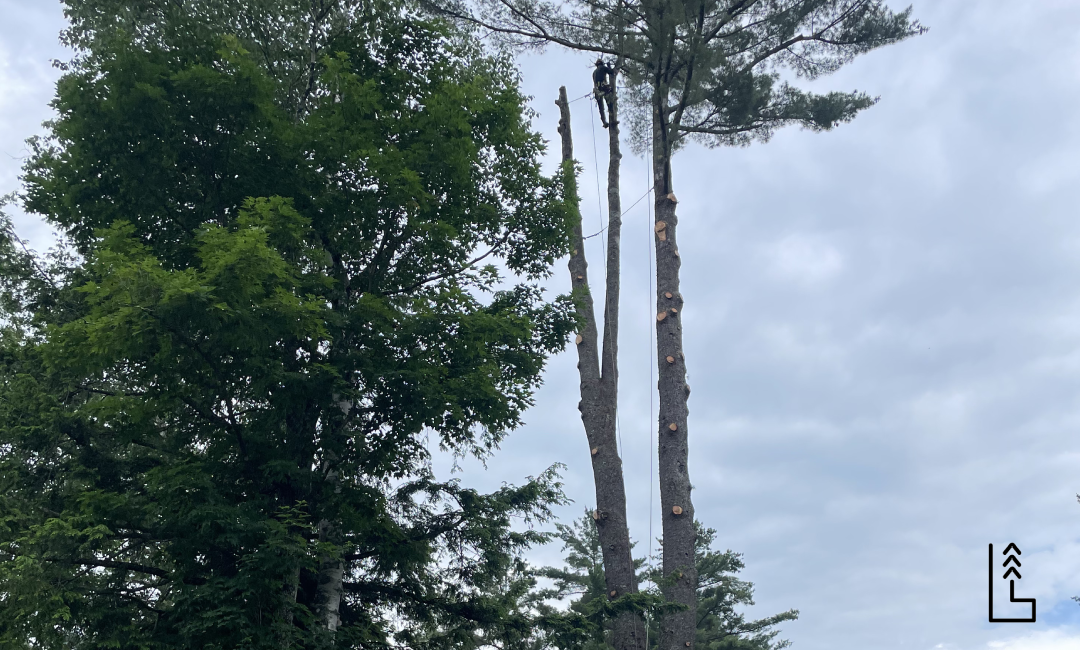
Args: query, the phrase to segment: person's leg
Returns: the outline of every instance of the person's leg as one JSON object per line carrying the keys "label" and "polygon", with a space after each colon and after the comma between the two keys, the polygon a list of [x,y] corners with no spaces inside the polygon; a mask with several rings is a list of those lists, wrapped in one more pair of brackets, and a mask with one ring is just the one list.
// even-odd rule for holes
{"label": "person's leg", "polygon": [[608,124],[604,108],[605,94],[599,89],[594,91],[595,98],[597,103],[600,118],[604,128],[608,128]]}
{"label": "person's leg", "polygon": [[613,94],[611,86],[603,86],[604,96],[604,102],[607,106],[607,111],[608,119],[606,120],[605,127],[615,123],[615,120],[611,117],[613,113],[612,106],[612,101]]}

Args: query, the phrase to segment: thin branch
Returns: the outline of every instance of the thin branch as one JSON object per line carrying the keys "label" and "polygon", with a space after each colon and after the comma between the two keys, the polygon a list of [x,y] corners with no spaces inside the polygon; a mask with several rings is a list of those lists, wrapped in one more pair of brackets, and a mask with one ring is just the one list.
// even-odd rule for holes
{"label": "thin branch", "polygon": [[102,560],[86,558],[78,558],[69,560],[55,559],[51,559],[51,561],[68,564],[117,569],[157,576],[167,580],[172,580],[172,574],[168,571],[159,568],[136,563],[107,560]]}
{"label": "thin branch", "polygon": [[504,236],[493,245],[491,249],[468,262],[458,268],[428,276],[409,286],[393,291],[382,294],[386,296],[397,295],[410,292],[428,283],[455,276],[468,270],[473,267],[479,262],[495,253],[509,238],[512,232],[508,231]]}

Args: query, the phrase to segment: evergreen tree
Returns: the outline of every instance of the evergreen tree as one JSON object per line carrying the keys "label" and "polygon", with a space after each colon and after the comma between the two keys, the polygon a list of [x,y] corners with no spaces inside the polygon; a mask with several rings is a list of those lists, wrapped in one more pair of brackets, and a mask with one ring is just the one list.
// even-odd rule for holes
{"label": "evergreen tree", "polygon": [[[530,404],[547,356],[561,348],[572,325],[568,301],[545,302],[534,284],[567,249],[571,215],[563,206],[561,181],[540,175],[541,140],[531,131],[513,67],[447,26],[409,16],[396,8],[349,2],[69,1],[69,41],[81,49],[57,87],[55,120],[26,165],[24,204],[59,229],[69,247],[43,259],[24,250],[5,217],[0,235],[0,647],[142,648],[466,648],[518,637],[533,623],[503,593],[524,549],[546,537],[510,521],[543,522],[562,498],[553,468],[520,486],[485,495],[432,475],[426,438],[456,453],[490,454]],[[492,260],[515,275],[506,289]]]}
{"label": "evergreen tree", "polygon": [[[696,523],[697,534],[695,558],[698,578],[697,595],[696,646],[710,650],[780,650],[789,646],[791,642],[776,639],[780,632],[776,627],[785,621],[798,619],[798,611],[792,610],[760,619],[748,620],[738,609],[753,605],[753,584],[737,577],[744,567],[741,554],[729,550],[722,552],[711,549],[717,532]],[[600,538],[590,514],[569,525],[556,524],[565,555],[565,566],[557,568],[549,566],[537,573],[554,581],[554,588],[541,594],[546,598],[571,599],[569,609],[595,620],[602,603],[606,603]],[[649,627],[648,648],[660,648],[659,617],[665,610],[658,586],[664,578],[661,566],[646,558],[635,559],[643,579],[651,584],[638,604],[652,611]],[[610,650],[612,636],[597,638],[594,630],[594,638],[587,644],[580,647],[591,650]]]}
{"label": "evergreen tree", "polygon": [[659,381],[658,461],[664,546],[663,564],[665,597],[683,606],[665,617],[661,629],[663,650],[682,650],[693,642],[696,622],[695,532],[689,468],[688,406],[689,390],[683,346],[682,317],[686,304],[680,290],[681,259],[677,239],[678,216],[671,161],[676,150],[695,140],[708,146],[741,145],[767,140],[778,128],[794,124],[821,131],[849,121],[876,101],[863,92],[809,93],[782,79],[781,70],[809,80],[835,71],[858,55],[923,32],[909,9],[894,13],[883,0],[575,0],[555,3],[530,0],[421,0],[430,11],[501,35],[512,45],[529,47],[554,44],[581,52],[612,57],[619,62],[627,90],[620,105],[629,124],[634,148],[651,156],[656,266],[656,347]]}

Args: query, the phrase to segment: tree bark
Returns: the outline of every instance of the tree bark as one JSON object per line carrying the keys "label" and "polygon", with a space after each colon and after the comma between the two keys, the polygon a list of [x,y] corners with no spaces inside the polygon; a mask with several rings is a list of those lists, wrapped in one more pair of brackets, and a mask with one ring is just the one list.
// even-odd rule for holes
{"label": "tree bark", "polygon": [[[319,567],[317,579],[317,591],[315,599],[315,607],[321,628],[332,638],[340,625],[340,602],[343,590],[343,581],[344,565],[339,554],[325,554],[319,557]],[[319,542],[338,542],[333,526],[328,520],[324,519],[318,523]]]}
{"label": "tree bark", "polygon": [[684,605],[688,608],[662,618],[660,646],[663,650],[682,650],[693,645],[696,630],[697,578],[694,551],[695,537],[694,516],[688,467],[688,398],[690,390],[687,383],[682,337],[683,298],[680,292],[680,259],[677,244],[677,202],[671,182],[671,134],[667,116],[666,93],[662,87],[655,95],[653,118],[653,170],[655,213],[654,235],[657,291],[656,337],[658,361],[659,423],[658,447],[663,535],[662,563],[663,577],[662,590],[667,600]]}
{"label": "tree bark", "polygon": [[[344,562],[341,556],[341,536],[339,530],[331,519],[321,518],[317,526],[319,542],[333,544],[339,548],[333,553],[321,553],[318,559],[316,590],[314,601],[315,613],[319,622],[319,630],[331,643],[340,625],[340,604],[343,592]],[[333,490],[335,497],[342,493],[338,471],[334,467],[337,460],[336,455],[327,450],[323,462],[323,470],[326,482],[334,486]],[[334,394],[333,399],[346,418],[354,405],[351,401]]]}
{"label": "tree bark", "polygon": [[[568,267],[582,325],[576,340],[581,398],[579,407],[591,455],[596,497],[596,509],[593,514],[602,548],[606,587],[609,600],[637,592],[638,586],[633,564],[626,514],[626,499],[622,468],[617,445],[617,352],[619,281],[619,241],[621,230],[621,205],[619,191],[620,150],[613,92],[610,102],[612,121],[609,130],[609,148],[611,152],[608,174],[608,193],[609,211],[603,361],[599,358],[598,334],[592,295],[589,290],[583,234],[580,219],[576,225]],[[645,626],[641,614],[627,611],[613,622],[613,644],[616,650],[645,650]],[[573,163],[573,148],[566,88],[562,86],[557,103],[560,109],[559,131],[562,142],[562,158],[564,165]]]}

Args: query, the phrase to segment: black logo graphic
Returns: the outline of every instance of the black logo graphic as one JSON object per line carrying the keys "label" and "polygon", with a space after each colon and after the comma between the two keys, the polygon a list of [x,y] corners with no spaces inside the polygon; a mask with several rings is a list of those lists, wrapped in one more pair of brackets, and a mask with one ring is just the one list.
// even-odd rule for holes
{"label": "black logo graphic", "polygon": [[[1031,618],[995,618],[994,613],[994,604],[993,600],[994,588],[994,558],[993,546],[992,542],[989,546],[989,561],[988,565],[989,579],[989,622],[1011,622],[1015,623],[1028,622],[1032,623],[1036,622],[1036,600],[1032,598],[1015,598],[1015,580],[1009,577],[1014,574],[1016,579],[1023,578],[1017,569],[1022,566],[1020,560],[1015,556],[1022,554],[1020,550],[1014,543],[1010,543],[1003,552],[1003,555],[1009,554],[1002,567],[1008,567],[1002,578],[1009,578],[1010,590],[1010,602],[1031,603]],[[1014,550],[1016,555],[1009,555],[1010,549]]]}

